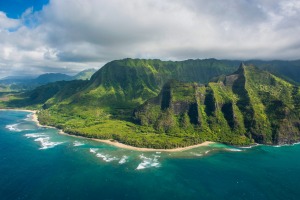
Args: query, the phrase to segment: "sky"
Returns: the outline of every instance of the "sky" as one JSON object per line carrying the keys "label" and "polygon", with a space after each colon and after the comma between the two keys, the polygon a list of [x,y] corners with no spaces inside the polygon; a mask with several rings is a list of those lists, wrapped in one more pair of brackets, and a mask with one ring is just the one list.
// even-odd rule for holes
{"label": "sky", "polygon": [[300,59],[300,0],[294,0],[140,0],[4,0],[0,0],[0,78],[12,75],[29,75],[56,72],[71,74],[89,68],[99,68],[111,60],[127,58],[156,58],[164,60],[176,60],[214,58],[221,59],[238,59],[242,60],[255,59],[271,60],[275,59],[290,60]]}

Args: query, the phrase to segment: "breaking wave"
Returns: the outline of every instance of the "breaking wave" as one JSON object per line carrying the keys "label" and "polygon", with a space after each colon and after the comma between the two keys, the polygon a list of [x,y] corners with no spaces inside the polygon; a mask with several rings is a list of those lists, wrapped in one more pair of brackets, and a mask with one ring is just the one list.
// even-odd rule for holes
{"label": "breaking wave", "polygon": [[123,164],[126,163],[129,157],[124,155],[119,161],[119,164]]}
{"label": "breaking wave", "polygon": [[224,150],[235,152],[239,152],[243,151],[243,150],[235,148],[227,148]]}
{"label": "breaking wave", "polygon": [[90,148],[90,150],[89,151],[94,154],[96,154],[98,149],[96,148]]}
{"label": "breaking wave", "polygon": [[83,143],[78,141],[74,141],[73,144],[73,146],[77,147],[75,146],[82,146],[86,144]]}
{"label": "breaking wave", "polygon": [[40,143],[42,147],[38,149],[40,149],[42,150],[52,148],[63,143],[64,142],[52,142],[50,141],[50,137],[40,137],[34,140],[35,141],[40,142]]}
{"label": "breaking wave", "polygon": [[192,152],[191,153],[192,155],[200,157],[204,155],[203,154]]}
{"label": "breaking wave", "polygon": [[110,162],[116,160],[118,160],[118,158],[110,155],[106,154],[97,153],[96,155],[98,158],[102,158],[102,160],[106,162]]}
{"label": "breaking wave", "polygon": [[17,124],[6,125],[6,127],[4,127],[10,131],[17,132],[23,131],[22,130],[18,128],[19,123]]}
{"label": "breaking wave", "polygon": [[27,121],[32,121],[33,113],[29,113],[31,114],[28,114],[24,120]]}
{"label": "breaking wave", "polygon": [[141,160],[142,158],[142,162],[138,165],[139,166],[135,169],[140,170],[147,168],[156,167],[160,167],[160,163],[158,162],[158,158],[161,156],[156,155],[152,156],[154,157],[152,158],[147,157],[142,154],[143,155],[140,155]]}
{"label": "breaking wave", "polygon": [[28,138],[32,138],[45,137],[46,135],[42,133],[31,133],[23,135]]}

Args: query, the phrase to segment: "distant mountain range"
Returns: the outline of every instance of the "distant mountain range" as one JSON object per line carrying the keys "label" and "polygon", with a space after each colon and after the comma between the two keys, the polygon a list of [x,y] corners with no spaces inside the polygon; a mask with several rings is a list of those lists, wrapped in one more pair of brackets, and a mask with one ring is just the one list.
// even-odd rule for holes
{"label": "distant mountain range", "polygon": [[2,91],[6,92],[11,91],[19,91],[30,90],[42,85],[44,85],[48,83],[59,81],[81,80],[87,80],[98,70],[94,69],[88,69],[83,71],[82,71],[77,74],[74,76],[70,76],[65,74],[59,73],[50,73],[39,75],[38,77],[30,76],[11,76],[0,79],[0,92]]}
{"label": "distant mountain range", "polygon": [[208,59],[202,60],[168,61],[137,59],[124,59],[110,62],[93,74],[90,80],[83,80],[61,81],[40,86],[33,90],[10,98],[11,100],[0,103],[1,107],[23,107],[40,110],[39,117],[41,123],[58,127],[71,134],[103,139],[111,139],[131,145],[140,147],[163,148],[171,148],[192,145],[208,140],[238,145],[245,145],[254,143],[273,144],[284,144],[300,141],[300,92],[298,84],[300,83],[300,61],[246,61],[241,66],[241,61]]}

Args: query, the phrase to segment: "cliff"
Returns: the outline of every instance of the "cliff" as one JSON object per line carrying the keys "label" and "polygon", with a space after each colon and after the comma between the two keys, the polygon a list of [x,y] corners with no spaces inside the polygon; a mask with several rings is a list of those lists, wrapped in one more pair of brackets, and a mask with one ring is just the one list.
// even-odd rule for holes
{"label": "cliff", "polygon": [[219,142],[234,144],[242,144],[251,142],[255,142],[265,144],[281,144],[292,143],[300,141],[300,119],[299,101],[300,97],[299,88],[265,71],[260,70],[253,66],[246,66],[242,63],[238,70],[233,74],[226,76],[222,76],[204,86],[196,83],[184,83],[176,81],[171,81],[164,85],[163,89],[158,96],[148,101],[134,112],[136,122],[143,126],[151,126],[159,132],[171,134],[207,134]]}

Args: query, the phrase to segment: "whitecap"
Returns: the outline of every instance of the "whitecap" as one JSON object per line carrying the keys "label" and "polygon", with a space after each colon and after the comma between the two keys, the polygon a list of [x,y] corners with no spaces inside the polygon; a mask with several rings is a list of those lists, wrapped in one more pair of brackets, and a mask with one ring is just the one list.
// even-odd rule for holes
{"label": "whitecap", "polygon": [[43,134],[34,133],[31,133],[23,135],[28,138],[32,138],[45,137],[46,135],[42,133]]}
{"label": "whitecap", "polygon": [[140,155],[140,157],[143,161],[140,163],[136,169],[139,170],[152,167],[160,167],[160,163],[159,163],[157,158],[161,157],[156,155],[155,154],[154,158],[150,158],[145,156],[143,155],[144,154]]}
{"label": "whitecap", "polygon": [[210,150],[208,150],[204,152],[206,153],[204,154],[208,154],[210,151]]}
{"label": "whitecap", "polygon": [[239,152],[243,151],[243,150],[235,148],[226,148],[227,151]]}
{"label": "whitecap", "polygon": [[10,125],[6,125],[6,127],[5,128],[11,131],[18,132],[22,131],[17,127],[19,124],[12,124]]}
{"label": "whitecap", "polygon": [[90,148],[89,152],[90,150],[90,152],[95,154],[95,152],[96,154],[98,149],[96,148]]}
{"label": "whitecap", "polygon": [[127,159],[130,157],[126,156],[124,156],[120,159],[119,164],[123,164],[127,162]]}
{"label": "whitecap", "polygon": [[295,142],[297,143],[293,143],[293,145],[299,145],[300,143],[300,142]]}
{"label": "whitecap", "polygon": [[74,141],[73,144],[73,146],[76,146],[74,147],[79,146],[83,146],[85,144],[83,143],[78,141]]}
{"label": "whitecap", "polygon": [[33,115],[33,113],[29,113],[31,114],[28,114],[24,120],[27,121],[32,121]]}
{"label": "whitecap", "polygon": [[298,143],[286,144],[279,145],[275,145],[272,147],[278,147],[276,148],[281,147],[290,146],[299,145],[300,143],[300,142],[296,142]]}
{"label": "whitecap", "polygon": [[195,153],[196,152],[191,152],[192,155],[199,156],[197,157],[203,156],[203,154]]}
{"label": "whitecap", "polygon": [[248,146],[242,146],[238,148],[246,149],[250,149],[254,147],[259,146],[259,144],[256,144]]}
{"label": "whitecap", "polygon": [[31,130],[33,129],[23,128],[25,127],[29,127],[25,124],[21,123],[17,123],[17,124],[6,125],[5,129],[6,128],[11,131],[14,132],[19,132],[24,131]]}
{"label": "whitecap", "polygon": [[40,143],[42,147],[38,149],[44,150],[42,149],[47,149],[52,148],[58,145],[64,143],[62,142],[53,142],[49,141],[50,139],[50,137],[40,137],[34,140],[35,141],[40,142]]}
{"label": "whitecap", "polygon": [[96,156],[100,158],[102,158],[102,160],[106,162],[110,162],[115,160],[119,160],[118,159],[117,157],[113,157],[107,154],[105,154],[97,153]]}
{"label": "whitecap", "polygon": [[161,152],[156,152],[156,154],[161,154]]}

